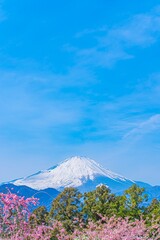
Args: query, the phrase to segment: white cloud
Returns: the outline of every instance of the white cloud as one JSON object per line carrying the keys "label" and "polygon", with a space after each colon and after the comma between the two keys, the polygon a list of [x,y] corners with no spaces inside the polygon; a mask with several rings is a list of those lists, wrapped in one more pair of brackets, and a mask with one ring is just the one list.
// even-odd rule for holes
{"label": "white cloud", "polygon": [[129,20],[128,23],[124,24],[124,25],[114,29],[109,32],[107,36],[107,39],[104,39],[104,43],[113,44],[116,42],[119,44],[123,45],[124,43],[124,47],[137,46],[145,46],[151,44],[156,41],[157,36],[156,34],[160,35],[160,15],[155,12],[151,13],[143,14],[136,15]]}
{"label": "white cloud", "polygon": [[160,114],[156,114],[150,117],[146,120],[139,123],[136,127],[131,130],[126,134],[125,134],[124,138],[133,137],[140,137],[146,134],[151,133],[156,130],[159,129],[160,129]]}
{"label": "white cloud", "polygon": [[[38,75],[15,72],[11,72],[9,73],[1,71],[0,90],[1,95],[0,104],[0,113],[1,117],[0,122],[0,127],[4,127],[8,124],[17,127],[25,129],[34,129],[54,127],[62,125],[66,125],[75,124],[80,121],[82,116],[84,103],[81,102],[77,99],[67,98],[63,92],[63,90],[61,94],[61,88],[67,86],[68,81],[69,86],[80,85],[80,82],[76,83],[76,80],[79,81],[79,76],[74,73],[69,73],[65,76],[51,75],[41,76],[41,72]],[[63,94],[63,98],[57,95]],[[74,77],[75,83],[72,82]]]}
{"label": "white cloud", "polygon": [[138,14],[134,16],[129,19],[122,25],[115,26],[110,29],[106,27],[101,28],[97,29],[87,29],[79,33],[75,36],[82,37],[90,37],[92,43],[93,42],[97,41],[92,48],[88,48],[81,49],[70,47],[78,56],[78,60],[81,64],[86,65],[106,67],[109,68],[113,66],[118,60],[124,60],[135,57],[130,53],[130,48],[137,46],[143,48],[155,43],[160,36],[160,12],[158,7],[149,12],[142,14]]}

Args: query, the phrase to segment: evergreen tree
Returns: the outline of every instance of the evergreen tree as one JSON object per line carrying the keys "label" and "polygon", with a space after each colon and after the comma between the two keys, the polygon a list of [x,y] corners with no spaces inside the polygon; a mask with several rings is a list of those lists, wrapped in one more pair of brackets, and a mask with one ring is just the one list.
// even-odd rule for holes
{"label": "evergreen tree", "polygon": [[149,224],[147,225],[151,225],[151,221],[154,221],[160,224],[160,201],[156,199],[153,199],[150,205],[145,208],[144,214],[144,218],[145,218],[147,223]]}
{"label": "evergreen tree", "polygon": [[81,211],[82,205],[81,201],[82,195],[77,189],[70,187],[69,188],[65,188],[64,191],[59,194],[53,201],[51,209],[49,214],[49,218],[51,219],[55,219],[62,222],[67,231],[73,231],[74,227],[74,223],[75,225],[78,221],[74,220],[76,219],[80,219],[81,217]]}
{"label": "evergreen tree", "polygon": [[84,214],[87,219],[91,219],[95,221],[99,220],[101,217],[99,216],[108,216],[108,217],[113,215],[115,209],[113,209],[114,204],[116,200],[116,196],[115,195],[111,193],[110,189],[104,185],[103,185],[96,187],[96,190],[89,192],[84,194],[84,201],[83,212]]}
{"label": "evergreen tree", "polygon": [[124,195],[120,196],[117,196],[113,199],[115,200],[111,202],[110,205],[111,212],[112,216],[120,217],[125,218],[127,213],[126,204],[126,196]]}
{"label": "evergreen tree", "polygon": [[48,223],[48,212],[45,206],[41,206],[37,208],[33,211],[33,212],[30,218],[30,223],[33,225],[38,225],[36,224],[41,225],[47,225]]}
{"label": "evergreen tree", "polygon": [[146,203],[147,199],[147,195],[143,192],[145,192],[145,189],[140,187],[135,184],[130,187],[130,188],[125,191],[124,196],[126,196],[126,203],[127,215],[134,219],[140,219],[140,218],[144,212],[145,206],[144,208],[144,203]]}

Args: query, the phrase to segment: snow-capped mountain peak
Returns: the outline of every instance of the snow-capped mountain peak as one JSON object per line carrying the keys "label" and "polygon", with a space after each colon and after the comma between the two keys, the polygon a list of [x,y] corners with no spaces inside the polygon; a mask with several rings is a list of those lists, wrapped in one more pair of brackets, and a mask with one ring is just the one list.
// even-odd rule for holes
{"label": "snow-capped mountain peak", "polygon": [[84,178],[93,180],[96,175],[100,175],[108,177],[114,179],[118,179],[125,180],[125,178],[119,175],[114,173],[109,170],[107,170],[95,161],[86,157],[76,156],[67,159],[58,166],[57,170],[61,170],[60,171],[65,168],[68,172],[69,177],[72,175],[76,176],[78,178]]}
{"label": "snow-capped mountain peak", "polygon": [[20,179],[13,182],[16,185],[25,185],[38,190],[48,188],[54,188],[59,190],[65,187],[76,187],[80,188],[85,185],[86,186],[92,188],[99,184],[105,184],[110,187],[109,183],[113,185],[120,184],[125,185],[123,184],[133,183],[132,181],[124,177],[104,168],[95,161],[86,157],[82,157],[76,156],[67,159],[55,167],[49,168],[48,170],[42,171],[32,175],[25,178]]}

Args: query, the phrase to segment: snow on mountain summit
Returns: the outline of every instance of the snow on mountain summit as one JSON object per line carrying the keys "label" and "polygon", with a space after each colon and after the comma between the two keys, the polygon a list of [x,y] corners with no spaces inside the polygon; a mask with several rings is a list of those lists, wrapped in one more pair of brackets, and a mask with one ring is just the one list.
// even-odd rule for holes
{"label": "snow on mountain summit", "polygon": [[87,184],[87,186],[103,183],[105,180],[105,184],[112,183],[112,185],[117,183],[119,185],[120,183],[125,184],[123,183],[133,182],[126,178],[110,171],[104,168],[92,159],[84,157],[75,156],[67,159],[55,167],[49,169],[44,171],[41,171],[36,174],[34,174],[25,178],[20,179],[13,182],[16,185],[24,185],[38,190],[48,188],[54,188],[59,190],[68,187],[80,187]]}
{"label": "snow on mountain summit", "polygon": [[71,176],[75,175],[78,179],[85,178],[86,180],[90,179],[93,180],[96,175],[100,175],[108,177],[114,179],[118,179],[125,180],[125,178],[112,172],[109,170],[107,170],[95,161],[89,158],[76,156],[65,160],[59,167],[61,167],[58,169],[62,169],[64,168],[68,169],[68,173],[67,175]]}

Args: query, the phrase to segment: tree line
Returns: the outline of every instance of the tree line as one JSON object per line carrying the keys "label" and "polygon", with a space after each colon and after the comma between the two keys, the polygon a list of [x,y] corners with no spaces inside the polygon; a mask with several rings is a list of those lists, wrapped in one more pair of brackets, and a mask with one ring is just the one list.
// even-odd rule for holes
{"label": "tree line", "polygon": [[49,212],[45,206],[41,206],[35,209],[30,217],[30,221],[32,224],[47,225],[52,221],[56,220],[62,223],[63,226],[67,232],[73,232],[81,223],[85,228],[89,221],[96,222],[100,220],[105,223],[105,219],[116,218],[128,218],[130,222],[137,220],[144,219],[146,223],[149,227],[154,221],[159,224],[160,222],[160,201],[154,198],[150,204],[148,202],[148,197],[145,193],[145,189],[138,186],[135,184],[129,188],[121,195],[117,195],[111,192],[109,188],[104,185],[99,186],[94,190],[83,194],[75,188],[65,188],[53,201]]}

